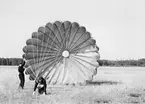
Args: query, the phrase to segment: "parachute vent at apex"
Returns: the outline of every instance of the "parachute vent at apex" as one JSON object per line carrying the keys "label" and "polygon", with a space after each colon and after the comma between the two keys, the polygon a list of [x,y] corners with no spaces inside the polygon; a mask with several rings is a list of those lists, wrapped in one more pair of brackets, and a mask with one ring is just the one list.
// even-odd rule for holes
{"label": "parachute vent at apex", "polygon": [[96,46],[96,41],[92,38],[90,32],[86,31],[86,28],[82,26],[79,26],[79,24],[75,22],[72,23],[68,21],[63,22],[57,21],[53,23],[48,23],[43,27],[39,27],[38,31],[32,33],[32,37],[26,41],[26,45],[23,49],[24,54],[23,57],[27,60],[25,65],[26,69],[25,74],[26,74],[30,75],[29,80],[33,80],[38,77],[42,76],[47,79],[48,83],[53,84],[81,84],[92,80],[92,76],[96,74],[96,69],[99,65],[97,61],[100,57],[99,52],[98,54],[99,49],[97,45]]}

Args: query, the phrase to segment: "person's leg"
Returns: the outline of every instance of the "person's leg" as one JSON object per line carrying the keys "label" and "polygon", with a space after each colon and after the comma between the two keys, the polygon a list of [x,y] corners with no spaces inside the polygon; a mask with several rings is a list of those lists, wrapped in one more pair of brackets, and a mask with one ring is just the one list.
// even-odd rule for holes
{"label": "person's leg", "polygon": [[19,74],[20,83],[19,86],[20,87],[22,88],[22,76],[23,75]]}
{"label": "person's leg", "polygon": [[22,90],[24,88],[25,78],[24,74],[22,74]]}
{"label": "person's leg", "polygon": [[47,94],[46,89],[47,89],[47,85],[44,85],[44,90],[45,94]]}
{"label": "person's leg", "polygon": [[43,94],[44,90],[44,87],[40,88],[39,87],[38,92],[39,94]]}

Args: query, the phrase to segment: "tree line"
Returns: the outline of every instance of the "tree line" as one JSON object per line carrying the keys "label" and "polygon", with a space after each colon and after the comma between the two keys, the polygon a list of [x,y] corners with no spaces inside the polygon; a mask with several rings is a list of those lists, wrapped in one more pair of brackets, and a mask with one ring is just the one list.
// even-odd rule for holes
{"label": "tree line", "polygon": [[0,65],[12,65],[13,66],[18,65],[22,62],[22,58],[0,58]]}
{"label": "tree line", "polygon": [[126,67],[124,66],[134,66],[145,67],[145,58],[141,58],[143,59],[133,60],[134,59],[130,60],[108,60],[102,59],[104,60],[98,60],[99,65],[102,66],[116,66],[117,67],[122,66]]}
{"label": "tree line", "polygon": [[[102,59],[98,60],[99,65],[102,66],[117,66],[115,67],[124,66],[136,66],[145,67],[145,58],[141,58],[143,59],[133,60],[110,60]],[[0,58],[0,65],[13,65],[11,66],[19,65],[22,61],[24,59],[20,58]]]}

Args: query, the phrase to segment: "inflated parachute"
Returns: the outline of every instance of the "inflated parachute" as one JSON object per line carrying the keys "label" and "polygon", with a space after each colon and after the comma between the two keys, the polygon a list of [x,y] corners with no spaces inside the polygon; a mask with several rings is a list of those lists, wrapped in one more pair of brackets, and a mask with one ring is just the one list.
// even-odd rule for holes
{"label": "inflated parachute", "polygon": [[26,60],[26,66],[25,64],[26,69],[25,74],[29,74],[30,75],[29,80],[33,80],[41,76],[42,76],[47,80],[49,84],[81,84],[92,80],[92,76],[97,74],[96,73],[97,69],[99,65],[97,61],[100,57],[100,56],[98,52],[99,49],[97,45],[96,46],[96,41],[92,38],[90,33],[86,31],[86,27],[79,26],[79,24],[75,22],[72,23],[68,21],[62,22],[57,21],[53,23],[47,23],[45,27],[40,27],[37,32],[32,33],[32,38],[26,41],[26,45],[23,49],[24,54],[23,56]]}

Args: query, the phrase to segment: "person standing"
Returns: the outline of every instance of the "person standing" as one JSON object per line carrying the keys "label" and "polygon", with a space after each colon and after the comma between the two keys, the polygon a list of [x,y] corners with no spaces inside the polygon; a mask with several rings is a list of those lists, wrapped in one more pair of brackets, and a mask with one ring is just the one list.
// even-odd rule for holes
{"label": "person standing", "polygon": [[25,77],[24,73],[25,67],[24,69],[25,61],[24,61],[21,63],[20,64],[18,68],[19,76],[20,82],[19,87],[23,89],[24,89]]}

